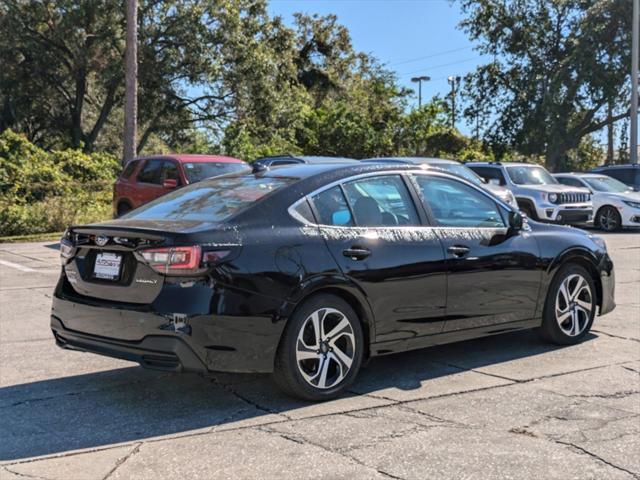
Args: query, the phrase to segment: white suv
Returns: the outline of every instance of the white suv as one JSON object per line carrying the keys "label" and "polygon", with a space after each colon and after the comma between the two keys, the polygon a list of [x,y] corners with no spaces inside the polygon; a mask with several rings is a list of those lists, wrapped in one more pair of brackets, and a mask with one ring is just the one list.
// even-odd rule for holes
{"label": "white suv", "polygon": [[591,221],[593,217],[593,209],[589,189],[572,187],[560,184],[544,167],[534,164],[508,162],[504,163],[496,162],[472,162],[465,164],[489,182],[507,187],[512,191],[522,212],[534,220],[570,224],[581,224]]}

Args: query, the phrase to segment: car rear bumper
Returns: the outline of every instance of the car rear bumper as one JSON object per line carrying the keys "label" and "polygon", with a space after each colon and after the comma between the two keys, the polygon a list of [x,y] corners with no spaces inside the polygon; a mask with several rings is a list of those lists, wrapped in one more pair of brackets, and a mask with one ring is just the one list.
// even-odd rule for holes
{"label": "car rear bumper", "polygon": [[279,300],[222,288],[210,289],[203,285],[186,288],[165,286],[155,303],[148,305],[134,305],[96,299],[75,294],[63,275],[54,293],[51,317],[51,327],[57,343],[62,348],[86,351],[137,362],[145,367],[172,371],[271,372],[277,348],[285,322],[278,314],[283,304]]}
{"label": "car rear bumper", "polygon": [[67,329],[59,318],[51,315],[51,328],[57,345],[65,349],[84,351],[135,362],[145,367],[168,371],[181,371],[204,372],[209,370],[203,361],[183,339],[165,336],[148,336],[138,342],[112,339],[82,333]]}

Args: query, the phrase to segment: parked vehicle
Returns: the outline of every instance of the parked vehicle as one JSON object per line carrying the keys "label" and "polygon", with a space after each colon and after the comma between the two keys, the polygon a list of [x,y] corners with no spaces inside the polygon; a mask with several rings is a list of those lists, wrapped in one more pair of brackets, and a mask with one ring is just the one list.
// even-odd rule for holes
{"label": "parked vehicle", "polygon": [[406,164],[425,165],[440,169],[460,176],[488,190],[495,195],[501,200],[513,207],[518,209],[518,205],[514,195],[509,189],[499,185],[487,182],[476,173],[465,165],[455,160],[423,157],[384,157],[362,160],[364,162]]}
{"label": "parked vehicle", "polygon": [[476,162],[465,163],[471,169],[489,182],[509,188],[515,196],[520,209],[530,218],[541,221],[568,224],[572,225],[585,223],[592,220],[593,210],[590,193],[587,189],[566,186],[561,184],[542,166],[524,163]]}
{"label": "parked vehicle", "polygon": [[631,188],[636,192],[640,191],[640,164],[625,164],[623,165],[605,165],[593,168],[592,173],[604,174],[620,181]]}
{"label": "parked vehicle", "polygon": [[58,346],[136,361],[146,367],[174,371],[274,372],[275,381],[288,393],[313,401],[336,397],[350,385],[367,357],[535,327],[546,339],[559,344],[575,344],[586,336],[598,311],[602,315],[614,309],[614,270],[603,240],[582,230],[530,221],[474,183],[435,168],[358,163],[285,166],[256,173],[243,173],[205,180],[170,193],[118,219],[102,223],[70,227],[61,240],[62,273],[54,292],[51,325]]}
{"label": "parked vehicle", "polygon": [[594,215],[594,225],[602,230],[610,232],[619,230],[623,227],[640,227],[640,193],[633,191],[631,187],[607,175],[583,173],[565,173],[553,175],[559,182],[565,185],[588,188],[592,195]]}
{"label": "parked vehicle", "polygon": [[344,157],[318,156],[296,156],[287,154],[285,155],[280,155],[257,158],[252,164],[255,168],[260,166],[269,167],[273,167],[285,165],[300,164],[334,163],[358,163],[358,161],[356,160]]}
{"label": "parked vehicle", "polygon": [[114,184],[114,214],[119,216],[175,189],[207,178],[249,169],[248,164],[240,159],[222,156],[182,154],[184,155],[164,155],[136,158],[128,163]]}

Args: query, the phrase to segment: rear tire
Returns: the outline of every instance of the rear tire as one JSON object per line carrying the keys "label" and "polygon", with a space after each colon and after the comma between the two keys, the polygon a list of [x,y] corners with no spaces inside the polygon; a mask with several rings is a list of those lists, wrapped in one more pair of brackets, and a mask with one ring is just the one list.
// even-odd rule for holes
{"label": "rear tire", "polygon": [[596,291],[593,279],[587,270],[576,264],[568,264],[560,269],[554,278],[548,290],[543,313],[543,321],[540,330],[541,336],[546,340],[559,345],[569,345],[579,343],[588,333],[594,320],[596,308]]}
{"label": "rear tire", "polygon": [[274,381],[288,395],[311,401],[321,401],[335,398],[342,394],[354,380],[361,366],[364,352],[364,337],[361,324],[355,312],[347,302],[336,296],[328,294],[319,294],[305,301],[295,312],[288,322],[276,354],[274,369]]}
{"label": "rear tire", "polygon": [[605,205],[599,209],[597,213],[595,218],[596,224],[601,230],[608,232],[612,232],[619,231],[622,225],[622,220],[620,215],[618,211],[614,207],[609,205]]}

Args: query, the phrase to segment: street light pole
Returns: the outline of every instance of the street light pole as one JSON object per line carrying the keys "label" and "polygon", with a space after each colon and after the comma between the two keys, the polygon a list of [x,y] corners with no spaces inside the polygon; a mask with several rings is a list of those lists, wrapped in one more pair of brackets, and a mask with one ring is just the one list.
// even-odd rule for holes
{"label": "street light pole", "polygon": [[458,88],[461,78],[460,76],[449,76],[448,81],[451,86],[451,125],[452,129],[455,129],[455,119],[456,115],[455,106],[455,100],[456,92]]}
{"label": "street light pole", "polygon": [[418,91],[419,109],[421,108],[422,98],[422,93],[421,89],[422,81],[429,81],[431,77],[427,76],[421,76],[417,77],[413,77],[411,78],[411,82],[416,83],[418,83]]}
{"label": "street light pole", "polygon": [[631,81],[632,85],[630,127],[630,160],[632,164],[638,164],[638,71],[639,67],[638,62],[640,37],[639,39],[640,7],[640,0],[633,0],[632,27],[632,50]]}

